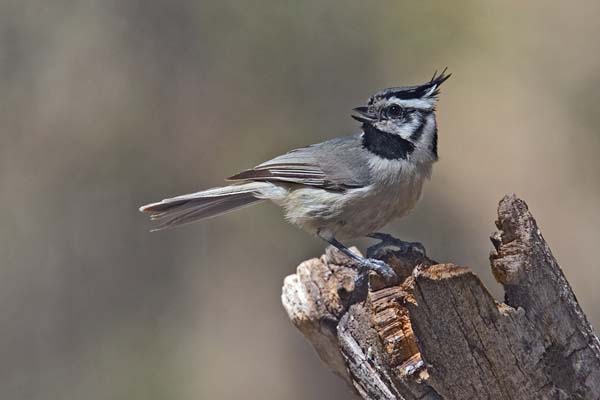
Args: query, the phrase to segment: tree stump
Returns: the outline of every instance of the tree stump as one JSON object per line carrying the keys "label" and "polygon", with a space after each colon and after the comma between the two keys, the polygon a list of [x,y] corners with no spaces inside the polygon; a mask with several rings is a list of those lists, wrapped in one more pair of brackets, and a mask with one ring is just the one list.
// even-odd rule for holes
{"label": "tree stump", "polygon": [[498,210],[497,231],[492,237],[491,268],[496,279],[505,289],[505,303],[496,302],[475,274],[465,267],[438,263],[421,254],[401,252],[392,248],[381,248],[376,256],[393,267],[400,277],[401,285],[386,288],[377,276],[370,276],[369,289],[354,288],[355,271],[349,259],[330,247],[321,258],[306,261],[298,266],[296,274],[285,277],[282,302],[291,320],[313,346],[322,360],[364,399],[494,399],[600,399],[600,344],[559,266],[552,254],[525,202],[513,195],[502,198]]}

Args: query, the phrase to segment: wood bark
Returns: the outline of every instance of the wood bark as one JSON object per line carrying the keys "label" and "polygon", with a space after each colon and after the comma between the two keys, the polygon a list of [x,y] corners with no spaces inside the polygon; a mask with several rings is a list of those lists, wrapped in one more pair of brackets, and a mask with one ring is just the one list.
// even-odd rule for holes
{"label": "wood bark", "polygon": [[285,277],[282,302],[291,320],[313,346],[322,360],[363,399],[513,399],[600,399],[600,344],[556,260],[553,256],[525,202],[513,195],[502,198],[498,210],[497,231],[492,237],[493,249],[490,255],[492,272],[505,291],[504,303],[497,303],[475,274],[465,267],[439,263],[417,252],[402,252],[393,248],[381,248],[376,255],[394,268],[403,283],[386,288],[378,277],[371,275],[368,286],[355,287],[356,273],[349,259],[329,247],[321,258],[306,261],[298,266],[296,274]]}

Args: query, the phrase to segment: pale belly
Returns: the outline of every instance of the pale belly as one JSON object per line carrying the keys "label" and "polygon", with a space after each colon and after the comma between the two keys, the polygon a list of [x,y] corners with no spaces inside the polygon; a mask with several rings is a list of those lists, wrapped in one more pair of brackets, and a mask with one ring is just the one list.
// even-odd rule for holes
{"label": "pale belly", "polygon": [[291,189],[286,197],[276,202],[284,208],[286,217],[290,222],[297,225],[313,234],[320,232],[334,237],[340,240],[363,237],[378,230],[395,218],[401,217],[409,213],[416,204],[420,197],[424,178],[419,177],[408,179],[394,185],[386,184],[374,184],[365,188],[353,189],[343,193],[326,191],[322,189],[302,187],[295,189]]}

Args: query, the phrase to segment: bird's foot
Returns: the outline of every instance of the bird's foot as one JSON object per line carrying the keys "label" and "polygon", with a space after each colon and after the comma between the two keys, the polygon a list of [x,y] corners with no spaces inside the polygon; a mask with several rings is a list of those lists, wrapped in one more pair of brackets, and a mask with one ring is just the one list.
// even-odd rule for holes
{"label": "bird's foot", "polygon": [[401,252],[406,253],[412,251],[421,254],[422,256],[426,256],[426,252],[425,248],[421,243],[417,242],[407,242],[396,238],[389,234],[385,233],[373,233],[367,236],[371,238],[380,240],[380,242],[374,245],[367,248],[367,256],[370,258],[374,258],[379,250],[385,247],[392,246],[398,248]]}
{"label": "bird's foot", "polygon": [[365,284],[368,284],[368,272],[373,271],[381,277],[387,285],[393,285],[398,283],[398,277],[393,269],[386,262],[373,258],[365,258],[349,249],[333,237],[323,236],[321,232],[316,233],[323,239],[339,250],[343,254],[350,259],[354,261],[353,265],[354,265],[358,273],[355,282],[355,287],[365,287]]}
{"label": "bird's foot", "polygon": [[365,270],[374,272],[382,278],[388,287],[389,286],[394,285],[398,283],[398,277],[394,270],[385,262],[377,259],[371,258],[364,258],[361,263],[363,268],[363,271],[359,271],[359,280],[361,275],[367,275],[363,273],[364,270]]}

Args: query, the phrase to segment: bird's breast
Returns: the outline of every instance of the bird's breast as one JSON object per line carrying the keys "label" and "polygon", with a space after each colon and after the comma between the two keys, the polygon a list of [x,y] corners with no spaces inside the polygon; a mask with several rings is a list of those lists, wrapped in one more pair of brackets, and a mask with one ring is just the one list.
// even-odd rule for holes
{"label": "bird's breast", "polygon": [[343,192],[332,192],[317,188],[302,187],[290,190],[288,195],[278,203],[285,208],[287,220],[313,233],[320,229],[326,229],[330,231],[339,239],[361,237],[380,229],[392,219],[406,215],[415,206],[419,199],[424,181],[429,175],[431,168],[416,168],[407,163],[393,160],[386,161],[369,165],[371,169],[371,179],[369,185]]}

